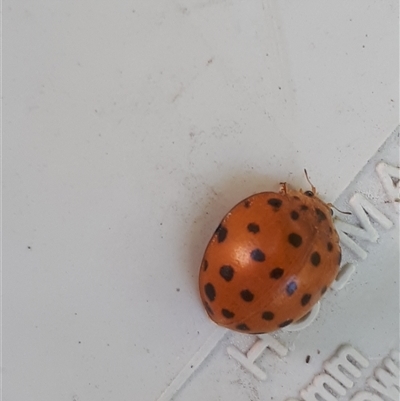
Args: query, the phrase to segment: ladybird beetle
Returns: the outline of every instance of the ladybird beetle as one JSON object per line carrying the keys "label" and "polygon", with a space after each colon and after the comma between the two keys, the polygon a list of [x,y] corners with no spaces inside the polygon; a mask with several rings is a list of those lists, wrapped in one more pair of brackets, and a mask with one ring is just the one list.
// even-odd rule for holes
{"label": "ladybird beetle", "polygon": [[304,317],[318,301],[337,276],[341,260],[341,250],[338,236],[333,223],[331,206],[317,197],[315,187],[311,184],[312,190],[304,191],[290,190],[285,183],[281,183],[280,192],[262,192],[246,198],[231,209],[222,220],[208,244],[200,267],[199,284],[201,299],[210,318],[216,323],[229,329],[250,334],[260,334],[274,331],[286,326]]}

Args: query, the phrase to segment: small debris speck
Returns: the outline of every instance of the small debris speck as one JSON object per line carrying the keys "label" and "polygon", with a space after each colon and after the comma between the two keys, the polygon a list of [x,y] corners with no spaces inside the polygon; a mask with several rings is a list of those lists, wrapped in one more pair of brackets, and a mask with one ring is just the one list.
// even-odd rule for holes
{"label": "small debris speck", "polygon": [[176,291],[179,292],[180,292],[180,288],[176,288]]}
{"label": "small debris speck", "polygon": [[306,363],[309,363],[310,359],[310,355],[307,355],[306,360],[305,359]]}

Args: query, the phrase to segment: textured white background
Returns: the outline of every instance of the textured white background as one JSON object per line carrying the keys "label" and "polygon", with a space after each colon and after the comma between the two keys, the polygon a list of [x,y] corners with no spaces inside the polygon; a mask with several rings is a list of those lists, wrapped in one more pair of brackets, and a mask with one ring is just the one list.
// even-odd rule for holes
{"label": "textured white background", "polygon": [[[223,214],[235,203],[251,193],[276,189],[280,180],[305,187],[304,166],[323,197],[329,202],[337,197],[398,124],[398,2],[369,0],[324,2],[316,1],[162,0],[3,1],[3,9],[3,400],[64,401],[101,400],[155,400],[214,329],[204,313],[197,294],[197,272],[204,247]],[[216,385],[211,390],[212,400],[244,400],[243,395],[233,389],[229,395]],[[202,392],[192,392],[189,400],[202,400]],[[215,358],[227,358],[221,349]]]}

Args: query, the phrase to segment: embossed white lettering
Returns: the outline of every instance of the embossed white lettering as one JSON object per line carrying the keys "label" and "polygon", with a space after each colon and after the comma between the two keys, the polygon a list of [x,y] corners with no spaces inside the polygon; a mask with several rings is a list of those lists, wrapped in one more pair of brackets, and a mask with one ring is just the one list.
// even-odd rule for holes
{"label": "embossed white lettering", "polygon": [[324,401],[337,401],[337,397],[332,394],[332,391],[338,395],[342,396],[346,395],[346,389],[338,382],[332,377],[325,373],[323,373],[316,376],[311,384],[305,389],[300,392],[300,394],[305,401],[321,401],[321,399]]}
{"label": "embossed white lettering", "polygon": [[400,198],[400,168],[390,165],[384,162],[380,162],[376,168],[377,173],[384,188],[388,195],[390,201],[394,203],[399,202]]}
{"label": "embossed white lettering", "polygon": [[364,391],[360,391],[362,392],[358,392],[349,400],[352,401],[384,401],[381,397],[376,394],[370,392]]}
{"label": "embossed white lettering", "polygon": [[351,263],[347,263],[343,266],[342,266],[334,282],[332,283],[331,288],[336,291],[343,289],[343,288],[349,280],[350,278],[354,273],[356,269],[355,265]]}
{"label": "embossed white lettering", "polygon": [[[344,386],[348,388],[353,388],[354,382],[338,368],[340,367],[343,371],[344,370],[349,374],[356,378],[361,377],[361,372],[359,368],[354,364],[356,363],[365,368],[369,366],[368,360],[363,356],[355,349],[348,345],[345,345],[341,347],[336,355],[326,362],[323,365],[326,371],[334,377],[338,381]],[[352,363],[349,358],[350,358],[356,362]]]}
{"label": "embossed white lettering", "polygon": [[377,230],[372,225],[369,216],[386,229],[393,227],[393,222],[391,221],[364,197],[360,193],[356,193],[352,197],[349,202],[360,222],[362,228],[345,222],[339,219],[335,219],[335,226],[338,232],[341,242],[362,259],[367,258],[367,252],[362,248],[352,239],[348,235],[370,241],[371,242],[376,242],[379,237]]}
{"label": "embossed white lettering", "polygon": [[229,346],[227,349],[228,354],[239,362],[239,363],[260,380],[267,380],[267,375],[264,371],[254,364],[255,360],[263,353],[266,348],[268,348],[276,352],[280,356],[282,357],[288,354],[288,349],[274,338],[268,334],[258,338],[258,339],[249,350],[246,355],[244,354],[234,346]]}
{"label": "embossed white lettering", "polygon": [[[383,361],[383,368],[380,367],[375,370],[375,377],[368,379],[367,384],[373,389],[381,394],[386,396],[391,399],[395,401],[399,399],[400,392],[399,373],[399,367],[395,365],[394,359],[389,358],[385,358]],[[392,351],[391,357],[394,353]]]}

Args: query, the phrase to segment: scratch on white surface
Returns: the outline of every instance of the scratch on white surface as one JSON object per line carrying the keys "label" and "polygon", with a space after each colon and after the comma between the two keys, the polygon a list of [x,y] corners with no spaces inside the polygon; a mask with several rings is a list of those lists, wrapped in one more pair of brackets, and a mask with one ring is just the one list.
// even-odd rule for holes
{"label": "scratch on white surface", "polygon": [[[269,56],[266,58],[275,57],[279,68],[272,73],[276,74],[274,81],[278,84],[279,90],[282,94],[281,100],[285,106],[288,115],[294,122],[297,117],[296,112],[296,92],[293,83],[293,78],[290,67],[291,63],[289,57],[289,50],[287,49],[285,37],[282,27],[282,19],[280,13],[280,8],[276,1],[270,0],[261,0],[261,7],[265,22],[263,27],[261,28],[266,38],[273,38],[273,40],[268,42],[268,50]],[[286,126],[280,130],[280,135],[283,135],[288,131]],[[287,143],[291,146],[293,142],[289,137],[285,135]],[[269,60],[265,67],[268,71],[268,74],[272,74],[268,67]],[[294,124],[293,122],[288,124]]]}
{"label": "scratch on white surface", "polygon": [[217,328],[208,338],[200,348],[193,356],[168,386],[157,400],[158,401],[170,401],[203,362],[224,336],[228,330],[225,329]]}

